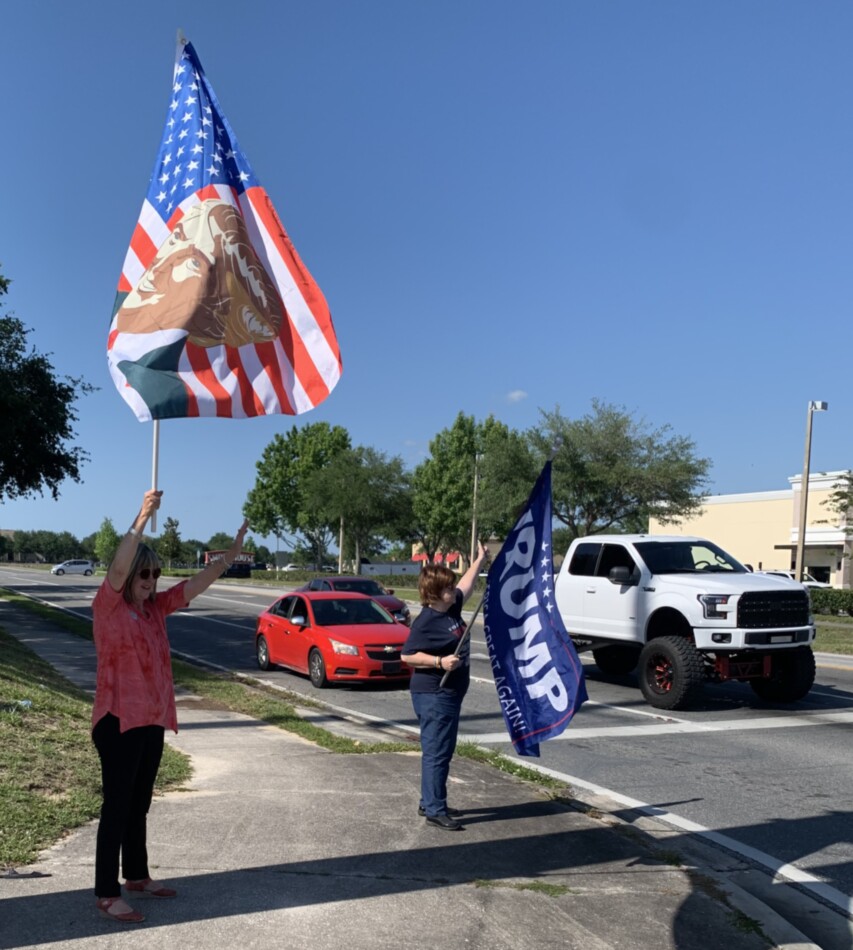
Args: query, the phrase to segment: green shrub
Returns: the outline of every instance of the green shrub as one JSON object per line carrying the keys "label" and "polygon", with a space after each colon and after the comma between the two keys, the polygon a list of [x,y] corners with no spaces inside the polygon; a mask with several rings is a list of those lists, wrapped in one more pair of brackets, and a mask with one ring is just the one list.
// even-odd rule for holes
{"label": "green shrub", "polygon": [[811,603],[815,613],[836,615],[841,614],[853,615],[853,590],[845,589],[816,588],[810,590]]}

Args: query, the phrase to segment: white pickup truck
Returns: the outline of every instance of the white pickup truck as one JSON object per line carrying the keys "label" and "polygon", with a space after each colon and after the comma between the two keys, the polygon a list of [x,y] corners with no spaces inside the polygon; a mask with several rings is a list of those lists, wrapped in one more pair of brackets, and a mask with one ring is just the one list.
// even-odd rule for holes
{"label": "white pickup truck", "polygon": [[808,592],[802,585],[786,578],[752,573],[711,541],[695,537],[636,535],[592,535],[573,541],[555,580],[555,599],[565,625],[579,650],[591,649],[597,666],[605,674],[627,674],[638,668],[639,683],[647,702],[660,709],[681,709],[689,704],[705,681],[747,680],[759,698],[773,702],[793,702],[808,694],[815,679],[815,662],[811,646],[815,632]]}

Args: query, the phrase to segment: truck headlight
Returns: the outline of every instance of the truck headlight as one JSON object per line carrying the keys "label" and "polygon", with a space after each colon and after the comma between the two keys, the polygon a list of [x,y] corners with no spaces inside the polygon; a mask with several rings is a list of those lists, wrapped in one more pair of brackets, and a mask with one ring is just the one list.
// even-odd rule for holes
{"label": "truck headlight", "polygon": [[725,594],[702,594],[697,596],[703,608],[704,616],[707,619],[726,619],[731,609],[728,604],[731,595]]}

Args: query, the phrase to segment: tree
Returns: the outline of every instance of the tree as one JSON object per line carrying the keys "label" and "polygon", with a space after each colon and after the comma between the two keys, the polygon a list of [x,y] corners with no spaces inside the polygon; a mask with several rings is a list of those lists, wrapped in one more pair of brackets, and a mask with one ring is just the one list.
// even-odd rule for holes
{"label": "tree", "polygon": [[550,412],[541,411],[542,421],[528,433],[531,445],[543,464],[555,444],[559,445],[552,465],[553,515],[570,529],[571,538],[606,531],[647,531],[650,516],[664,524],[676,522],[700,509],[711,460],[696,457],[694,442],[686,437],[673,435],[668,425],[652,430],[644,420],[635,420],[625,409],[594,400],[591,413],[574,422],[562,415],[558,407]]}
{"label": "tree", "polygon": [[243,510],[253,529],[263,535],[272,533],[281,536],[286,530],[300,537],[311,552],[312,563],[323,564],[333,533],[334,526],[306,502],[306,487],[311,475],[327,466],[336,455],[350,448],[350,436],[345,428],[322,422],[291,429],[286,436],[276,435],[256,465],[257,473],[255,485],[250,491]]}
{"label": "tree", "polygon": [[460,412],[451,427],[438,433],[430,443],[430,457],[416,468],[413,477],[413,529],[425,552],[429,561],[433,561],[437,552],[467,551],[469,545],[473,510],[473,491],[474,469],[478,447],[478,434],[475,419]]}
{"label": "tree", "polygon": [[[80,467],[89,456],[81,447],[67,445],[75,436],[72,424],[78,420],[74,404],[78,395],[91,393],[95,388],[77,378],[56,376],[48,357],[27,349],[27,330],[22,322],[14,316],[0,314],[0,391],[2,395],[2,410],[0,414],[0,499],[24,497],[49,490],[55,500],[59,496],[59,485],[67,478],[80,482]],[[9,281],[0,274],[0,297],[8,292]]]}
{"label": "tree", "polygon": [[167,561],[169,569],[171,569],[172,561],[180,558],[182,550],[182,544],[179,532],[179,521],[173,518],[167,517],[164,522],[160,538],[157,543],[157,552],[159,556]]}
{"label": "tree", "polygon": [[477,518],[478,534],[482,539],[494,536],[504,538],[513,527],[535,483],[538,472],[536,462],[525,435],[509,428],[491,416],[480,426],[478,466]]}
{"label": "tree", "polygon": [[227,550],[233,542],[234,538],[226,532],[216,532],[209,540],[206,545],[202,546],[208,551],[219,550]]}
{"label": "tree", "polygon": [[358,571],[362,557],[380,553],[385,545],[384,538],[398,533],[410,509],[410,479],[399,457],[390,458],[373,448],[357,447],[342,451],[332,458],[327,465],[309,476],[304,493],[306,510],[313,512],[318,521],[339,525],[342,539],[341,555],[352,557]]}
{"label": "tree", "polygon": [[68,532],[55,532],[39,530],[30,532],[16,530],[13,542],[15,554],[23,562],[50,562],[55,563],[82,556],[83,552],[80,543],[76,537]]}
{"label": "tree", "polygon": [[[181,546],[181,552],[179,558],[182,563],[191,566],[200,566],[205,548],[205,545],[200,541],[196,539],[182,539]],[[233,539],[229,538],[229,546]]]}
{"label": "tree", "polygon": [[[441,431],[430,444],[431,457],[415,469],[411,524],[429,559],[433,561],[436,551],[458,550],[468,559],[474,522],[479,537],[505,536],[513,525],[534,484],[537,472],[535,460],[525,435],[509,428],[490,415],[482,424],[460,412],[451,428]],[[474,506],[475,472],[476,476],[476,520]]]}
{"label": "tree", "polygon": [[104,564],[110,564],[121,539],[110,518],[105,517],[95,538],[94,547],[95,556],[98,561]]}
{"label": "tree", "polygon": [[[853,470],[847,470],[840,476],[828,498],[823,503],[824,507],[833,514],[836,524],[843,527],[844,532],[848,537],[853,535]],[[828,523],[828,519],[820,519],[818,523]]]}

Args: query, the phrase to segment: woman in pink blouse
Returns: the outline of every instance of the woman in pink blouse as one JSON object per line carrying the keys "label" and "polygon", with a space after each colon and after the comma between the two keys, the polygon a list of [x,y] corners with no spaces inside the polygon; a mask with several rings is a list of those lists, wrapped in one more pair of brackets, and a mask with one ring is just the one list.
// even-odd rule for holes
{"label": "woman in pink blouse", "polygon": [[145,525],[160,505],[161,491],[146,492],[139,512],[117,550],[93,602],[93,625],[97,662],[97,680],[93,714],[93,739],[101,761],[103,800],[96,846],[95,879],[96,907],[103,918],[132,924],[145,919],[122,899],[119,878],[119,855],[127,893],[140,897],[168,898],[177,895],[175,890],[150,879],[146,843],[146,822],[163,748],[165,728],[178,732],[166,615],[185,607],[227,569],[241,550],[248,524],[244,521],[224,559],[210,564],[203,571],[166,591],[157,592],[157,580],[162,570],[155,552],[140,540]]}

